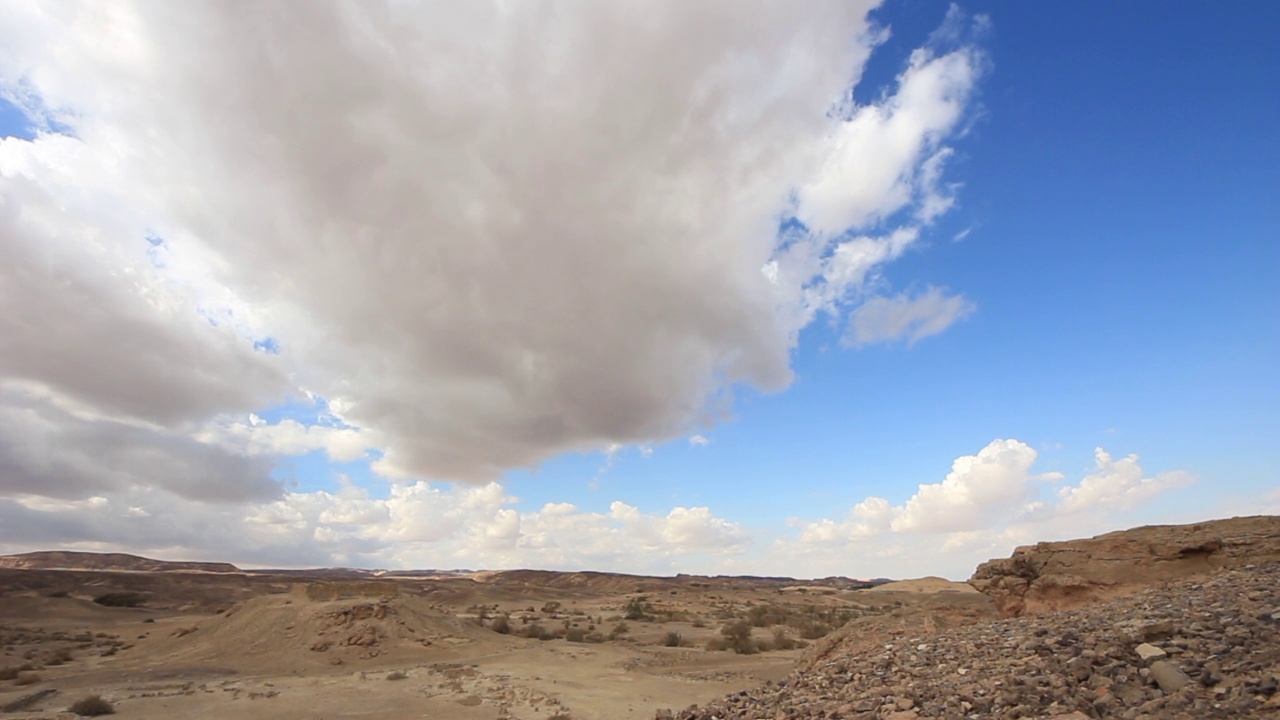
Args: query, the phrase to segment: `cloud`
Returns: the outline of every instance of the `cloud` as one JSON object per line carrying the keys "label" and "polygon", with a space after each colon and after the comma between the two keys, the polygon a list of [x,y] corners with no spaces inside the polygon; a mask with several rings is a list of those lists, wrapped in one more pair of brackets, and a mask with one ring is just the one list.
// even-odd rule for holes
{"label": "cloud", "polygon": [[[995,439],[976,454],[957,458],[943,481],[918,485],[916,492],[899,505],[880,497],[869,497],[855,505],[843,519],[791,520],[795,536],[778,541],[763,561],[778,567],[813,568],[813,574],[835,573],[905,577],[932,573],[963,579],[984,559],[1008,554],[1015,546],[1035,541],[1080,537],[1126,527],[1125,516],[1161,493],[1192,483],[1195,477],[1181,470],[1146,477],[1135,454],[1116,462],[1101,447],[1095,451],[1095,469],[1075,483],[1048,490],[1066,479],[1060,472],[1033,473],[1037,452],[1025,443],[1012,439]],[[865,567],[840,570],[829,562],[833,549],[858,556]]]}
{"label": "cloud", "polygon": [[929,336],[936,335],[973,312],[976,305],[959,295],[949,295],[937,288],[931,288],[914,298],[904,293],[889,297],[877,296],[866,301],[851,313],[843,343],[857,347],[878,343],[891,342],[905,338],[909,345]]}
{"label": "cloud", "polygon": [[[586,5],[570,12],[533,4],[307,4],[305,12],[280,4],[185,3],[179,13],[162,3],[60,4],[8,2],[0,29],[0,91],[45,125],[36,139],[0,141],[0,283],[0,377],[39,385],[116,421],[185,429],[211,444],[252,455],[323,447],[335,458],[377,449],[379,473],[405,481],[444,478],[479,484],[559,453],[674,439],[721,415],[737,383],[775,391],[791,382],[789,360],[800,331],[819,312],[841,313],[861,300],[867,278],[898,256],[952,200],[941,172],[981,71],[980,53],[964,44],[920,49],[877,102],[853,104],[851,88],[882,33],[867,23],[871,2],[820,4],[800,13],[784,3]],[[227,423],[306,392],[332,399],[358,434],[280,426],[261,431]],[[778,220],[793,212],[806,229],[779,239]]]}
{"label": "cloud", "polygon": [[706,446],[712,443],[710,439],[700,434],[696,434],[689,437],[688,441],[691,446]]}
{"label": "cloud", "polygon": [[753,542],[743,527],[715,515],[706,507],[675,507],[664,514],[650,514],[616,500],[606,513],[585,511],[570,503],[550,503],[526,513],[510,507],[515,501],[496,483],[448,488],[420,482],[393,487],[389,498],[372,498],[365,490],[348,484],[338,492],[288,492],[275,500],[236,508],[193,501],[163,490],[123,489],[76,501],[39,498],[0,499],[0,547],[15,550],[55,546],[90,549],[122,548],[159,555],[228,560],[255,566],[346,565],[399,568],[534,567],[666,573],[681,571],[715,572],[717,559],[744,553]]}
{"label": "cloud", "polygon": [[1115,510],[1130,510],[1162,492],[1189,484],[1193,481],[1193,476],[1185,471],[1165,472],[1150,478],[1145,478],[1136,453],[1119,460],[1113,460],[1110,454],[1100,447],[1095,450],[1096,472],[1086,476],[1077,486],[1061,488],[1058,493],[1060,500],[1055,511],[1063,515],[1096,511],[1100,509]]}
{"label": "cloud", "polygon": [[273,463],[267,458],[247,457],[196,441],[185,434],[139,424],[79,414],[49,397],[35,394],[16,386],[0,384],[0,496],[27,495],[74,500],[133,490],[164,490],[191,500],[219,503],[258,501],[278,496],[283,489],[270,475]]}

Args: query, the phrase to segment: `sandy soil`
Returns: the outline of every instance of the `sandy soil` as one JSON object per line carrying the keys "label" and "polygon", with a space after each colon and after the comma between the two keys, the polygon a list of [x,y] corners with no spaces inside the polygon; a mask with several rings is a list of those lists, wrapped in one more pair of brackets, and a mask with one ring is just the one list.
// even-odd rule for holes
{"label": "sandy soil", "polygon": [[[161,582],[142,608],[107,608],[74,589],[69,597],[50,597],[26,585],[16,593],[0,584],[0,708],[40,690],[57,690],[6,718],[55,718],[78,698],[96,693],[113,704],[119,718],[232,717],[242,720],[342,718],[577,719],[649,719],[658,708],[682,708],[785,676],[807,651],[799,648],[743,654],[707,649],[723,639],[722,625],[755,619],[751,642],[770,646],[779,636],[795,642],[835,630],[848,621],[890,617],[915,597],[943,597],[920,587],[907,592],[833,591],[799,593],[742,582],[695,583],[637,595],[634,580],[586,582],[579,578],[553,587],[514,583],[441,580],[358,586],[293,584],[293,592],[270,592],[209,612],[216,602],[192,602],[193,585],[183,579],[181,605],[166,605]],[[216,576],[208,576],[212,598],[227,595]],[[510,632],[495,632],[500,617]],[[628,609],[643,616],[625,621]],[[95,593],[112,583],[96,582]]]}

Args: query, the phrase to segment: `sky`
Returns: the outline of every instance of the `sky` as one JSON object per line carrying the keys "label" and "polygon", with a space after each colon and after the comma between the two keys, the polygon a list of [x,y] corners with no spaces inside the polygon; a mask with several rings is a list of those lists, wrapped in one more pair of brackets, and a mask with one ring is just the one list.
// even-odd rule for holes
{"label": "sky", "polygon": [[61,2],[14,0],[0,4],[0,552],[72,549],[234,562],[245,567],[504,568],[752,575],[967,578],[978,563],[1021,545],[1147,525],[1280,511],[1280,91],[1280,4],[1261,0],[1226,3],[934,1],[622,3]]}

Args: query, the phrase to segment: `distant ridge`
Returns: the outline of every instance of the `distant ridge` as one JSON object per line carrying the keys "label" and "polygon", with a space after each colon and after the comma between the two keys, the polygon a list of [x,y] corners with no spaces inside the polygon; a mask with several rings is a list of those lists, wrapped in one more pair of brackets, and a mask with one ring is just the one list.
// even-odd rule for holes
{"label": "distant ridge", "polygon": [[243,573],[241,569],[230,563],[218,562],[163,561],[122,553],[102,553],[71,551],[40,551],[20,554],[0,556],[0,568],[12,569],[147,572],[232,573]]}

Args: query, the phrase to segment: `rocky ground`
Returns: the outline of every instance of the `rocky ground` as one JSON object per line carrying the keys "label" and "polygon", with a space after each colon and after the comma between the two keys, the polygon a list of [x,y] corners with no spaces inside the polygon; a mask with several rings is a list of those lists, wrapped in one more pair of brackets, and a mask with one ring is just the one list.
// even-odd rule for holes
{"label": "rocky ground", "polygon": [[1074,610],[986,622],[930,633],[924,625],[868,647],[853,637],[782,681],[738,693],[703,707],[657,712],[657,720],[795,720],[806,718],[875,720],[1026,718],[1169,720],[1219,718],[1280,718],[1280,562],[1264,562],[1158,584],[1128,596]]}

